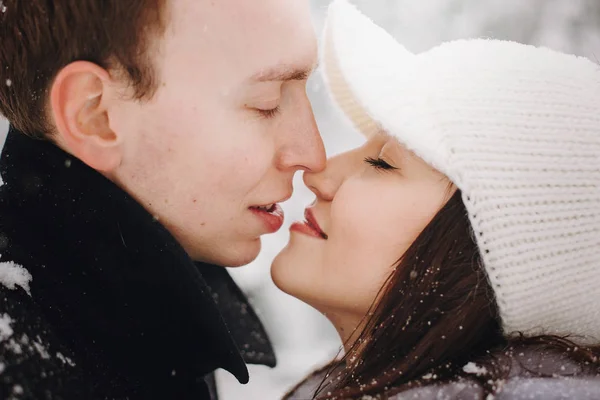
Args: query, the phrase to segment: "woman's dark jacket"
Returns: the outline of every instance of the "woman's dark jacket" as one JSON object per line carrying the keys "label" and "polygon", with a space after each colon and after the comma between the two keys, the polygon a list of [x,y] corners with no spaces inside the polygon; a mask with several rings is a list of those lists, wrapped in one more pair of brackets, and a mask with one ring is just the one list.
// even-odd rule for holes
{"label": "woman's dark jacket", "polygon": [[[422,379],[411,383],[410,387],[396,388],[390,387],[374,395],[361,396],[356,399],[367,400],[383,399],[388,400],[456,400],[600,400],[600,375],[589,371],[588,365],[574,361],[569,354],[556,351],[543,350],[529,345],[518,350],[491,352],[479,362],[466,363],[460,376],[449,382],[439,382],[435,375],[429,374]],[[316,389],[323,381],[326,372],[317,372],[292,391],[287,400],[305,400],[312,399]],[[509,372],[500,377],[497,371],[492,370],[501,366]],[[485,392],[481,382],[487,383],[491,388],[491,393]],[[327,393],[330,389],[326,386],[320,393]],[[494,365],[497,367],[488,369],[485,365]]]}

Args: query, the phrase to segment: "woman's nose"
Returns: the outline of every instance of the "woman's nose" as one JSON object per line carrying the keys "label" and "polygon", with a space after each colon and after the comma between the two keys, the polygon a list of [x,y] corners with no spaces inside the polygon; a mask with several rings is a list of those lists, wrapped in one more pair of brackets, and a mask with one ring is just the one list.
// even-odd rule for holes
{"label": "woman's nose", "polygon": [[303,178],[306,186],[316,195],[318,199],[326,201],[332,201],[338,189],[343,181],[344,168],[343,167],[343,161],[344,153],[335,157],[328,159],[324,170],[320,172],[315,172],[305,171]]}

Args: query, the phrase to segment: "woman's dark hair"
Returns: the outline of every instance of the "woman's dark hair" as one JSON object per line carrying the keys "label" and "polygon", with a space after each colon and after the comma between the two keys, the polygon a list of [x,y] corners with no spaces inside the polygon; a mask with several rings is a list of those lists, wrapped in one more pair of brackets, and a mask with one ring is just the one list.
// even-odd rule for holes
{"label": "woman's dark hair", "polygon": [[[432,382],[424,377],[435,377],[436,382],[450,381],[462,377],[475,380],[483,389],[484,397],[495,390],[495,382],[508,376],[511,364],[508,355],[504,361],[497,359],[488,363],[491,349],[504,351],[523,345],[534,345],[538,349],[567,351],[572,358],[597,368],[599,349],[578,347],[566,338],[550,336],[526,337],[522,335],[511,335],[512,339],[507,339],[503,334],[493,291],[487,279],[460,191],[456,191],[404,254],[380,291],[378,298],[365,318],[362,331],[341,360],[333,362],[321,372],[328,371],[327,376],[315,393],[315,398],[320,400],[361,398],[364,394],[373,396],[389,393],[392,388],[397,392]],[[472,361],[487,368],[487,375],[480,377],[463,371],[463,365]]]}

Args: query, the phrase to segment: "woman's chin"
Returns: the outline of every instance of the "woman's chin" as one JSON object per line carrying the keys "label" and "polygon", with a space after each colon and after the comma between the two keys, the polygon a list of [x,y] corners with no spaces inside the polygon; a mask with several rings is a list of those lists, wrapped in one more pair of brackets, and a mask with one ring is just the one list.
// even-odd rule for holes
{"label": "woman's chin", "polygon": [[289,248],[290,244],[288,243],[274,259],[271,265],[271,277],[275,285],[281,290],[286,293],[293,295],[286,290],[288,286],[286,283],[293,279],[293,274],[289,270],[294,268],[289,264],[292,264],[294,260],[289,258]]}
{"label": "woman's chin", "polygon": [[292,296],[303,300],[306,296],[306,292],[310,290],[310,285],[306,285],[314,280],[310,275],[310,268],[308,268],[306,259],[301,257],[300,253],[294,251],[294,247],[289,243],[274,259],[271,266],[271,277],[275,285],[282,291]]}

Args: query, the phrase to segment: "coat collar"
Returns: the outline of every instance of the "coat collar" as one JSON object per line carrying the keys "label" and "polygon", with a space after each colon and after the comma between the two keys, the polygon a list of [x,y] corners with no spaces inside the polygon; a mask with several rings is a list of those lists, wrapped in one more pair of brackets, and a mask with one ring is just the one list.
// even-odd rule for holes
{"label": "coat collar", "polygon": [[[224,268],[193,262],[168,231],[131,197],[99,173],[50,143],[32,139],[11,128],[0,159],[0,174],[5,183],[0,188],[0,251],[3,260],[14,261],[26,267],[32,275],[31,296],[67,343],[87,356],[92,364],[101,358],[126,374],[149,377],[189,373],[191,377],[201,377],[217,368],[227,369],[242,383],[248,382],[248,372],[244,361],[275,366],[275,357],[263,327],[244,296]],[[221,299],[222,315],[216,305],[215,299]],[[237,346],[245,348],[243,358]]]}

